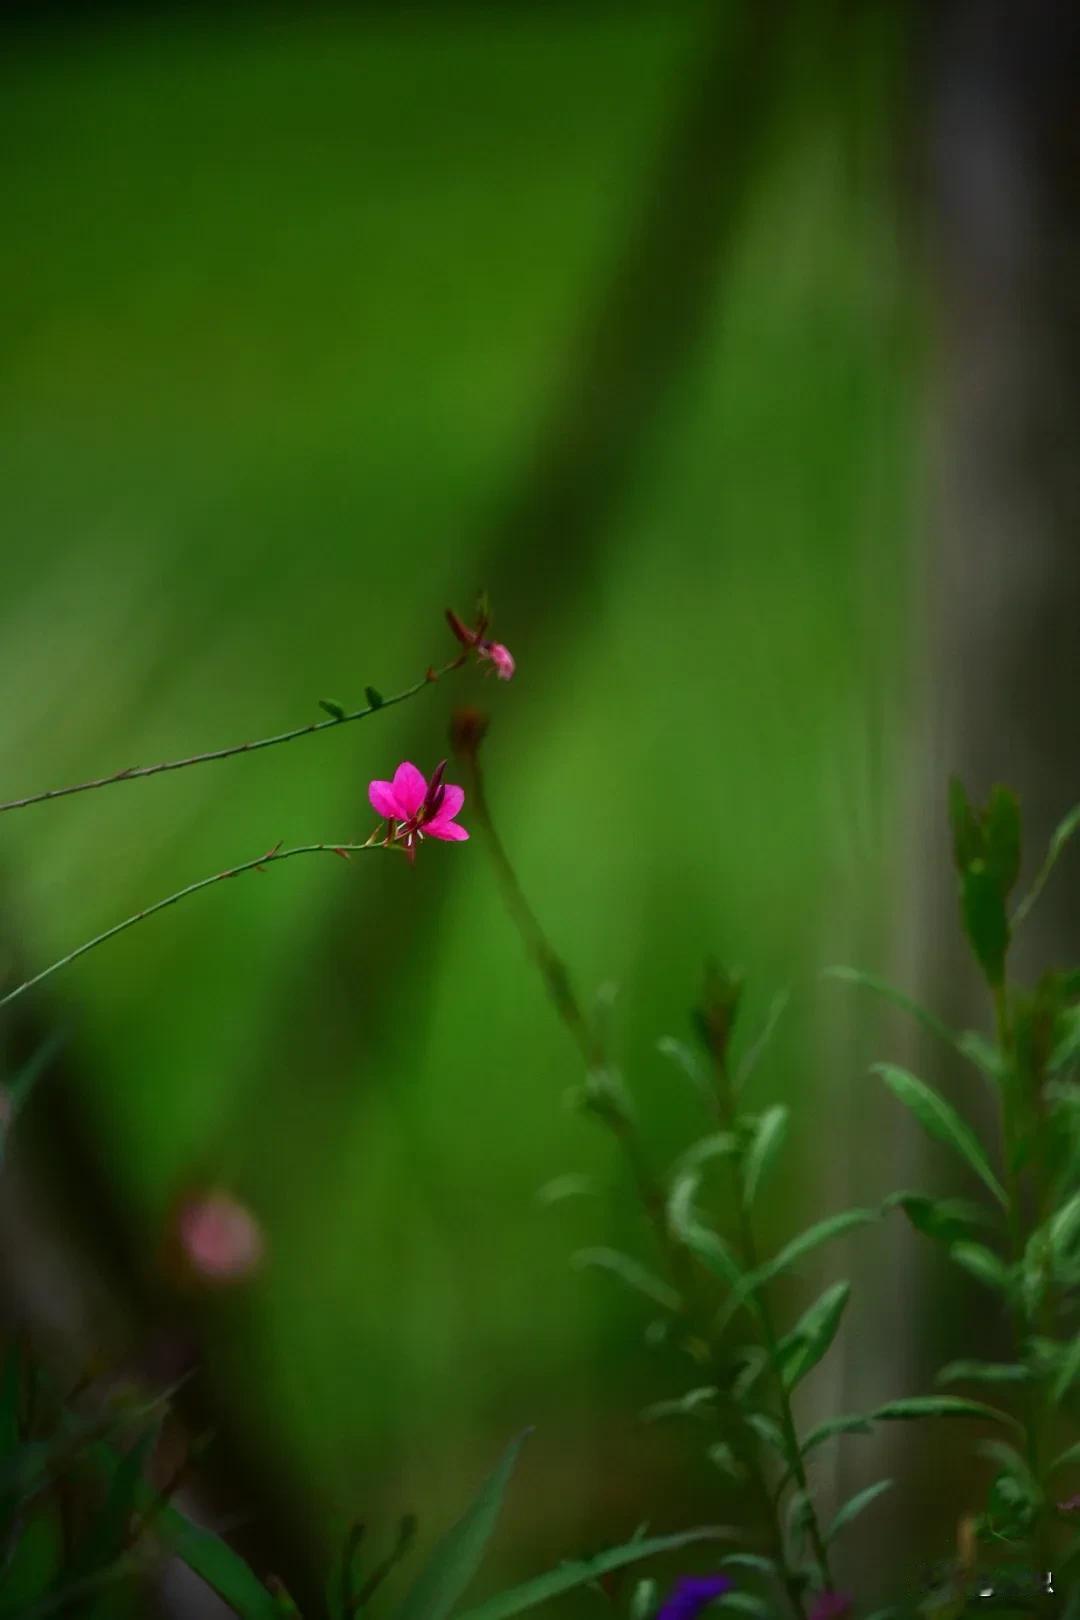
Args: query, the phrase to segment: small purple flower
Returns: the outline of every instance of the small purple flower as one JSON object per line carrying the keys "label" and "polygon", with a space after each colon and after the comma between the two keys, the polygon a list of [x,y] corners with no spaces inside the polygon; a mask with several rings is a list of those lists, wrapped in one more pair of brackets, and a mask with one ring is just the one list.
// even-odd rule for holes
{"label": "small purple flower", "polygon": [[719,1597],[732,1590],[734,1583],[728,1576],[720,1574],[702,1576],[682,1576],[656,1615],[656,1620],[695,1620],[702,1610]]}
{"label": "small purple flower", "polygon": [[816,1595],[813,1607],[810,1612],[809,1620],[847,1620],[852,1610],[853,1600],[850,1594],[830,1590]]}

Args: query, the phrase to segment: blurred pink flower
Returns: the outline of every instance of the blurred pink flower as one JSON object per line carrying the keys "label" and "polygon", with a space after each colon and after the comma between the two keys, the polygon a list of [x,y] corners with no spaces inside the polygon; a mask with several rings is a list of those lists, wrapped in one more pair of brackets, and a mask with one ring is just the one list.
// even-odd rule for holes
{"label": "blurred pink flower", "polygon": [[232,1194],[224,1190],[210,1190],[190,1195],[180,1204],[176,1218],[176,1236],[184,1267],[195,1277],[207,1283],[236,1282],[250,1275],[261,1264],[265,1251],[265,1241],[261,1228],[251,1211]]}
{"label": "blurred pink flower", "polygon": [[478,645],[479,657],[489,659],[494,667],[499,679],[508,680],[514,676],[516,666],[514,658],[504,644],[480,641]]}
{"label": "blurred pink flower", "polygon": [[469,837],[468,831],[454,820],[464,802],[464,788],[443,782],[446,760],[438,764],[428,782],[415,765],[405,761],[399,765],[391,781],[375,780],[369,784],[369,799],[377,814],[386,819],[389,825],[388,843],[401,845],[410,857],[414,857],[416,844],[429,836],[445,841],[466,841]]}
{"label": "blurred pink flower", "polygon": [[455,636],[464,647],[475,650],[480,661],[488,660],[501,680],[511,680],[516,670],[515,660],[505,645],[485,638],[485,634],[489,621],[486,608],[480,611],[478,622],[475,627],[469,627],[450,609],[446,609],[446,618]]}
{"label": "blurred pink flower", "polygon": [[830,1590],[817,1594],[810,1612],[810,1620],[844,1620],[851,1615],[853,1604],[850,1594]]}

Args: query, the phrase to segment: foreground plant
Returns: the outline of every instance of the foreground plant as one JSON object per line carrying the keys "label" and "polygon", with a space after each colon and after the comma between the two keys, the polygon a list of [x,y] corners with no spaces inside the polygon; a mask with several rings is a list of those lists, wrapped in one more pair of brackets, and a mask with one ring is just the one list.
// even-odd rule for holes
{"label": "foreground plant", "polygon": [[[952,1150],[979,1195],[978,1203],[902,1192],[891,1197],[917,1230],[939,1244],[949,1262],[986,1290],[992,1299],[969,1356],[949,1363],[938,1372],[938,1385],[993,1392],[994,1404],[973,1403],[1008,1436],[979,1441],[978,1453],[991,1467],[986,1502],[974,1504],[959,1558],[944,1574],[931,1613],[945,1617],[960,1613],[969,1598],[984,1602],[995,1594],[1029,1613],[1053,1613],[1069,1592],[1080,1604],[1080,1539],[1075,1502],[1080,1478],[1080,1088],[1080,970],[1048,971],[1030,988],[1014,982],[1009,963],[1013,935],[1027,917],[1070,838],[1080,827],[1080,806],[1060,823],[1029,893],[1010,910],[1021,867],[1021,819],[1016,797],[997,786],[984,807],[972,806],[961,784],[953,782],[950,797],[954,861],[963,929],[986,988],[995,1035],[956,1031],[881,981],[847,968],[834,971],[896,1001],[978,1071],[987,1085],[998,1138],[996,1149],[938,1091],[900,1066],[882,1063],[876,1072],[932,1138]],[[985,1359],[987,1338],[1010,1344],[1007,1360]]]}
{"label": "foreground plant", "polygon": [[[646,1417],[686,1419],[710,1436],[709,1456],[746,1505],[748,1548],[720,1561],[743,1574],[743,1590],[702,1600],[745,1612],[774,1615],[781,1593],[791,1613],[812,1620],[833,1620],[854,1613],[852,1597],[835,1586],[831,1555],[836,1538],[893,1487],[890,1478],[869,1483],[824,1521],[810,1471],[822,1447],[847,1434],[868,1433],[875,1423],[956,1417],[979,1420],[1022,1440],[993,1438],[979,1444],[995,1471],[986,1508],[961,1526],[958,1553],[917,1612],[949,1620],[971,1599],[1001,1598],[1043,1615],[1062,1591],[1080,1588],[1079,1492],[1056,1501],[1050,1480],[1058,1470],[1080,1469],[1080,1443],[1062,1446],[1062,1410],[1080,1408],[1080,973],[1047,974],[1032,993],[1013,989],[1005,974],[1011,927],[1026,915],[1068,838],[1080,825],[1080,810],[1063,821],[1031,893],[1009,921],[1005,905],[1020,870],[1019,814],[1014,797],[997,789],[985,811],[974,811],[958,787],[952,793],[954,840],[965,930],[990,988],[997,1038],[952,1035],[934,1018],[870,977],[838,970],[898,998],[980,1067],[999,1097],[1003,1176],[997,1176],[975,1131],[928,1085],[893,1065],[880,1066],[881,1077],[934,1137],[954,1147],[1000,1208],[988,1212],[959,1200],[898,1192],[876,1209],[852,1209],[824,1218],[763,1259],[755,1226],[754,1207],[789,1134],[786,1106],[747,1110],[744,1090],[781,1011],[776,1003],[763,1031],[737,1056],[734,1044],[742,987],[737,976],[713,969],[696,1020],[699,1049],[669,1038],[659,1044],[691,1082],[713,1120],[713,1129],[689,1146],[669,1174],[657,1174],[638,1131],[632,1099],[607,1053],[602,1024],[587,1013],[528,901],[490,814],[479,754],[487,722],[471,710],[455,718],[454,744],[470,774],[474,817],[485,834],[506,905],[584,1062],[581,1106],[613,1132],[623,1151],[653,1233],[658,1274],[635,1256],[604,1247],[581,1252],[576,1263],[612,1272],[662,1312],[649,1333],[670,1338],[710,1381],[653,1404]],[[968,1359],[943,1369],[938,1382],[1018,1388],[1018,1414],[971,1396],[941,1393],[886,1401],[868,1413],[838,1416],[800,1433],[791,1395],[825,1356],[838,1334],[851,1292],[847,1280],[834,1281],[790,1326],[778,1322],[772,1286],[817,1248],[900,1207],[918,1229],[945,1243],[952,1260],[997,1294],[1011,1315],[1016,1359],[1004,1364]],[[659,1620],[682,1613],[677,1594],[660,1612]],[[548,1197],[576,1190],[573,1178],[562,1178]],[[690,1609],[707,1588],[687,1587]]]}

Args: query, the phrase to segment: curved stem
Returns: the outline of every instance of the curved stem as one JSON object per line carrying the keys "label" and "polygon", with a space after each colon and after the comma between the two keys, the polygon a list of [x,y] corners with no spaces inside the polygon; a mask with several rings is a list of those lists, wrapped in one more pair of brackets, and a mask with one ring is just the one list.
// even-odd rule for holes
{"label": "curved stem", "polygon": [[359,709],[263,738],[147,766],[128,767],[109,775],[60,788],[47,790],[0,803],[0,814],[10,811],[108,786],[224,759],[276,746],[339,727],[410,699],[442,676],[462,666],[468,655],[462,654],[437,670],[429,669],[422,679],[400,692]]}
{"label": "curved stem", "polygon": [[29,990],[84,955],[137,924],[184,899],[219,882],[253,870],[262,870],[271,864],[302,855],[318,853],[331,853],[346,859],[353,853],[383,845],[370,840],[362,844],[349,843],[341,844],[318,843],[284,849],[276,848],[256,858],[192,883],[108,928],[57,960],[0,998],[0,1010]]}

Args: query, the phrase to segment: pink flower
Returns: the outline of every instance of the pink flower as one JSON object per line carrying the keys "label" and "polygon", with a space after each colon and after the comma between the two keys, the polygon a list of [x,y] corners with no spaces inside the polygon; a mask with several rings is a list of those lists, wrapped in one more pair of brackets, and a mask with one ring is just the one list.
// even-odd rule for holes
{"label": "pink flower", "polygon": [[480,657],[489,659],[494,667],[499,679],[508,680],[514,676],[516,666],[514,658],[504,644],[480,641],[478,645],[478,652]]}
{"label": "pink flower", "polygon": [[453,819],[461,809],[465,795],[462,787],[443,783],[446,760],[437,765],[429,782],[412,763],[404,762],[398,766],[392,781],[373,780],[369,786],[369,799],[377,814],[387,820],[389,828],[387,843],[401,845],[410,858],[414,858],[416,844],[429,836],[446,841],[466,841],[469,836],[468,831]]}
{"label": "pink flower", "polygon": [[217,1284],[235,1282],[251,1274],[262,1261],[265,1245],[262,1230],[248,1208],[229,1192],[222,1190],[211,1190],[189,1197],[181,1203],[176,1218],[176,1235],[181,1256],[189,1271],[204,1282]]}
{"label": "pink flower", "polygon": [[446,609],[446,618],[455,636],[465,648],[475,650],[480,661],[488,660],[501,680],[511,680],[517,665],[506,645],[487,639],[485,635],[489,621],[486,607],[481,607],[476,627],[467,627],[451,609]]}

